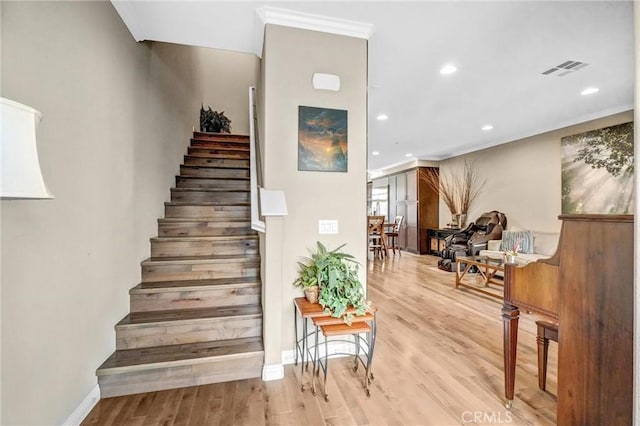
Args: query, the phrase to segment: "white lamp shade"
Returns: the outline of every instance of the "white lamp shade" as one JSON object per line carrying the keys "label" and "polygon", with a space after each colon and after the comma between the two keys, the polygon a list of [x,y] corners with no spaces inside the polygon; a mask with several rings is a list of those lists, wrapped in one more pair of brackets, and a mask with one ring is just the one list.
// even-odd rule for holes
{"label": "white lamp shade", "polygon": [[41,173],[36,144],[36,131],[42,117],[40,112],[30,107],[4,98],[0,98],[0,125],[1,131],[0,148],[0,198],[13,199],[33,198],[38,199],[53,198],[46,186]]}

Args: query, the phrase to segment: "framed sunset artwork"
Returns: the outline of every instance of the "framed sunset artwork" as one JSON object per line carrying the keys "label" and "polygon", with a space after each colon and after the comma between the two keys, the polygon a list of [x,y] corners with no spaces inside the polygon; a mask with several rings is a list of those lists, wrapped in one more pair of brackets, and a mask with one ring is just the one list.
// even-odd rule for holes
{"label": "framed sunset artwork", "polygon": [[298,171],[348,172],[348,141],[347,128],[348,122],[347,111],[334,109],[303,106],[299,106],[298,151]]}

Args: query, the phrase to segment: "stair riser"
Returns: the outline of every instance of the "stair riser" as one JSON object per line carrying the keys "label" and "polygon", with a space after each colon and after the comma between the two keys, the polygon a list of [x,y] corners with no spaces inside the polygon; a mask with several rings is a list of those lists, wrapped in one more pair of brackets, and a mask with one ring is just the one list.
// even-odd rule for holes
{"label": "stair riser", "polygon": [[182,223],[159,223],[158,228],[158,235],[161,237],[186,237],[191,236],[195,237],[206,236],[225,236],[248,235],[254,235],[256,232],[251,229],[249,223],[209,222],[186,222]]}
{"label": "stair riser", "polygon": [[116,326],[116,350],[144,348],[171,345],[185,344],[208,341],[213,341],[260,336],[262,331],[262,319],[260,315],[256,318],[213,318],[191,322],[181,321],[165,324],[141,324],[122,326]]}
{"label": "stair riser", "polygon": [[188,147],[188,155],[194,155],[202,157],[220,158],[235,159],[249,159],[250,155],[250,152],[246,150],[217,149],[212,148],[192,147]]}
{"label": "stair riser", "polygon": [[224,167],[249,168],[250,164],[249,160],[227,159],[208,158],[204,157],[190,156],[184,156],[184,165],[206,167]]}
{"label": "stair riser", "polygon": [[211,263],[160,265],[146,265],[142,267],[142,282],[161,281],[172,281],[225,278],[246,277],[255,277],[259,276],[259,265],[255,262],[229,262],[225,263]]}
{"label": "stair riser", "polygon": [[238,202],[242,202],[246,203],[250,201],[250,192],[228,192],[220,191],[222,192],[192,191],[171,190],[171,202],[192,202],[196,203],[201,202],[226,202],[231,203]]}
{"label": "stair riser", "polygon": [[190,290],[181,290],[146,293],[138,293],[130,295],[130,313],[166,310],[206,308],[216,307],[250,305],[259,305],[261,298],[261,288],[258,284],[250,287],[211,288]]}
{"label": "stair riser", "polygon": [[191,139],[191,146],[195,148],[223,149],[243,150],[247,151],[250,150],[250,145],[248,141],[229,141],[211,140]]}
{"label": "stair riser", "polygon": [[208,178],[226,179],[227,178],[249,178],[249,170],[245,169],[221,168],[214,168],[204,167],[202,168],[190,166],[181,166],[181,176],[203,177]]}
{"label": "stair riser", "polygon": [[208,206],[186,205],[167,205],[165,208],[165,218],[210,218],[249,219],[250,215],[250,210],[249,206]]}
{"label": "stair riser", "polygon": [[151,258],[157,258],[168,257],[191,256],[235,255],[258,254],[258,244],[257,240],[233,241],[210,241],[206,240],[198,241],[163,241],[153,240],[151,243]]}
{"label": "stair riser", "polygon": [[153,392],[168,389],[209,384],[260,377],[264,360],[264,353],[256,353],[242,358],[220,359],[204,363],[176,367],[154,368],[149,370],[128,372],[118,374],[97,376],[100,389],[101,397],[105,398],[147,392]]}
{"label": "stair riser", "polygon": [[250,190],[250,182],[247,180],[237,180],[206,178],[183,178],[179,176],[176,179],[176,186],[179,188],[206,188],[217,189],[240,190]]}

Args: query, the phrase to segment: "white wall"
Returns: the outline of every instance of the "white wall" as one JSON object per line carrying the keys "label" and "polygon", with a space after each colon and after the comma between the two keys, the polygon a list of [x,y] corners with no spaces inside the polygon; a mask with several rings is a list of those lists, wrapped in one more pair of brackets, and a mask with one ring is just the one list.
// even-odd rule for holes
{"label": "white wall", "polygon": [[[281,351],[293,349],[293,298],[302,293],[291,285],[297,273],[296,262],[308,254],[318,239],[332,249],[346,242],[345,251],[353,254],[362,265],[366,264],[366,128],[367,44],[366,40],[271,25],[266,26],[263,58],[265,113],[264,136],[264,169],[265,187],[272,189],[283,189],[286,194],[289,215],[283,218],[268,218],[265,240],[266,256],[263,280],[265,288],[264,309],[265,363],[275,365],[281,363]],[[297,171],[298,105],[348,110],[348,173],[343,173]],[[340,92],[314,90],[310,81],[314,72],[336,73],[342,79]],[[339,223],[339,235],[318,235],[318,219],[336,219]],[[362,282],[366,284],[366,269],[362,267],[360,275]]]}
{"label": "white wall", "polygon": [[[157,234],[156,219],[163,216],[163,201],[167,201],[193,126],[198,126],[200,102],[231,112],[246,99],[246,87],[240,100],[232,89],[221,91],[199,79],[219,72],[230,76],[230,71],[213,68],[206,71],[196,67],[245,67],[233,74],[255,82],[259,61],[253,56],[239,58],[227,52],[216,56],[231,61],[213,65],[204,49],[135,42],[109,2],[2,2],[2,95],[40,110],[45,115],[37,137],[43,175],[56,199],[47,201],[1,201],[1,320],[2,424],[61,424],[96,385],[95,370],[115,349],[114,325],[128,312],[128,290],[140,281],[140,261],[149,256],[149,238]],[[245,127],[247,119],[230,115],[235,129]],[[224,98],[228,104],[215,105],[215,100]],[[188,63],[180,61],[185,55],[194,58]]]}
{"label": "white wall", "polygon": [[[164,190],[152,184],[157,170],[139,170],[137,162],[149,163],[136,155],[139,141],[151,144],[143,135],[146,79],[149,61],[149,48],[145,45],[136,45],[109,3],[3,2],[2,27],[2,84],[4,96],[40,110],[45,115],[38,134],[40,160],[45,179],[56,199],[49,201],[2,201],[2,401],[2,424],[60,424],[97,383],[93,372],[114,348],[113,326],[128,310],[126,293],[139,279],[139,262],[148,252],[146,241],[152,219],[160,213]],[[138,203],[139,193],[156,200],[150,209]],[[157,158],[158,152],[152,148],[146,155]],[[140,178],[147,172],[153,172],[150,179]]]}
{"label": "white wall", "polygon": [[[486,178],[486,186],[469,211],[467,223],[474,220],[484,211],[499,210],[507,215],[509,227],[517,226],[538,231],[559,232],[561,223],[557,218],[561,213],[561,138],[566,136],[627,122],[633,121],[633,112],[629,111],[505,144],[439,162],[441,173],[458,172],[464,165],[464,161],[475,162],[481,180]],[[440,205],[440,224],[443,228],[451,220],[451,214],[441,200]]]}

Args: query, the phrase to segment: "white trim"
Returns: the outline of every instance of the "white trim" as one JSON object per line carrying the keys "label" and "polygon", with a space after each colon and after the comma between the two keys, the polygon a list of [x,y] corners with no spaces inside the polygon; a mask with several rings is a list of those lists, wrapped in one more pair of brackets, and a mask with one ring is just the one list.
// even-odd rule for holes
{"label": "white trim", "polygon": [[272,24],[341,35],[365,39],[369,39],[374,32],[374,28],[373,24],[330,17],[268,6],[264,6],[256,10],[256,11],[263,24]]}
{"label": "white trim", "polygon": [[99,386],[97,383],[95,386],[70,415],[62,424],[75,426],[76,425],[80,425],[81,423],[95,406],[99,401],[101,397]]}
{"label": "white trim", "polygon": [[249,86],[249,99],[250,151],[250,198],[251,220],[251,228],[256,231],[264,233],[266,232],[266,223],[260,219],[259,214],[258,188],[257,165],[257,153],[255,127],[254,118],[255,110],[254,112],[255,98],[255,86]]}
{"label": "white trim", "polygon": [[279,380],[284,378],[284,368],[283,364],[273,364],[271,365],[264,365],[262,373],[262,380],[265,381]]}

